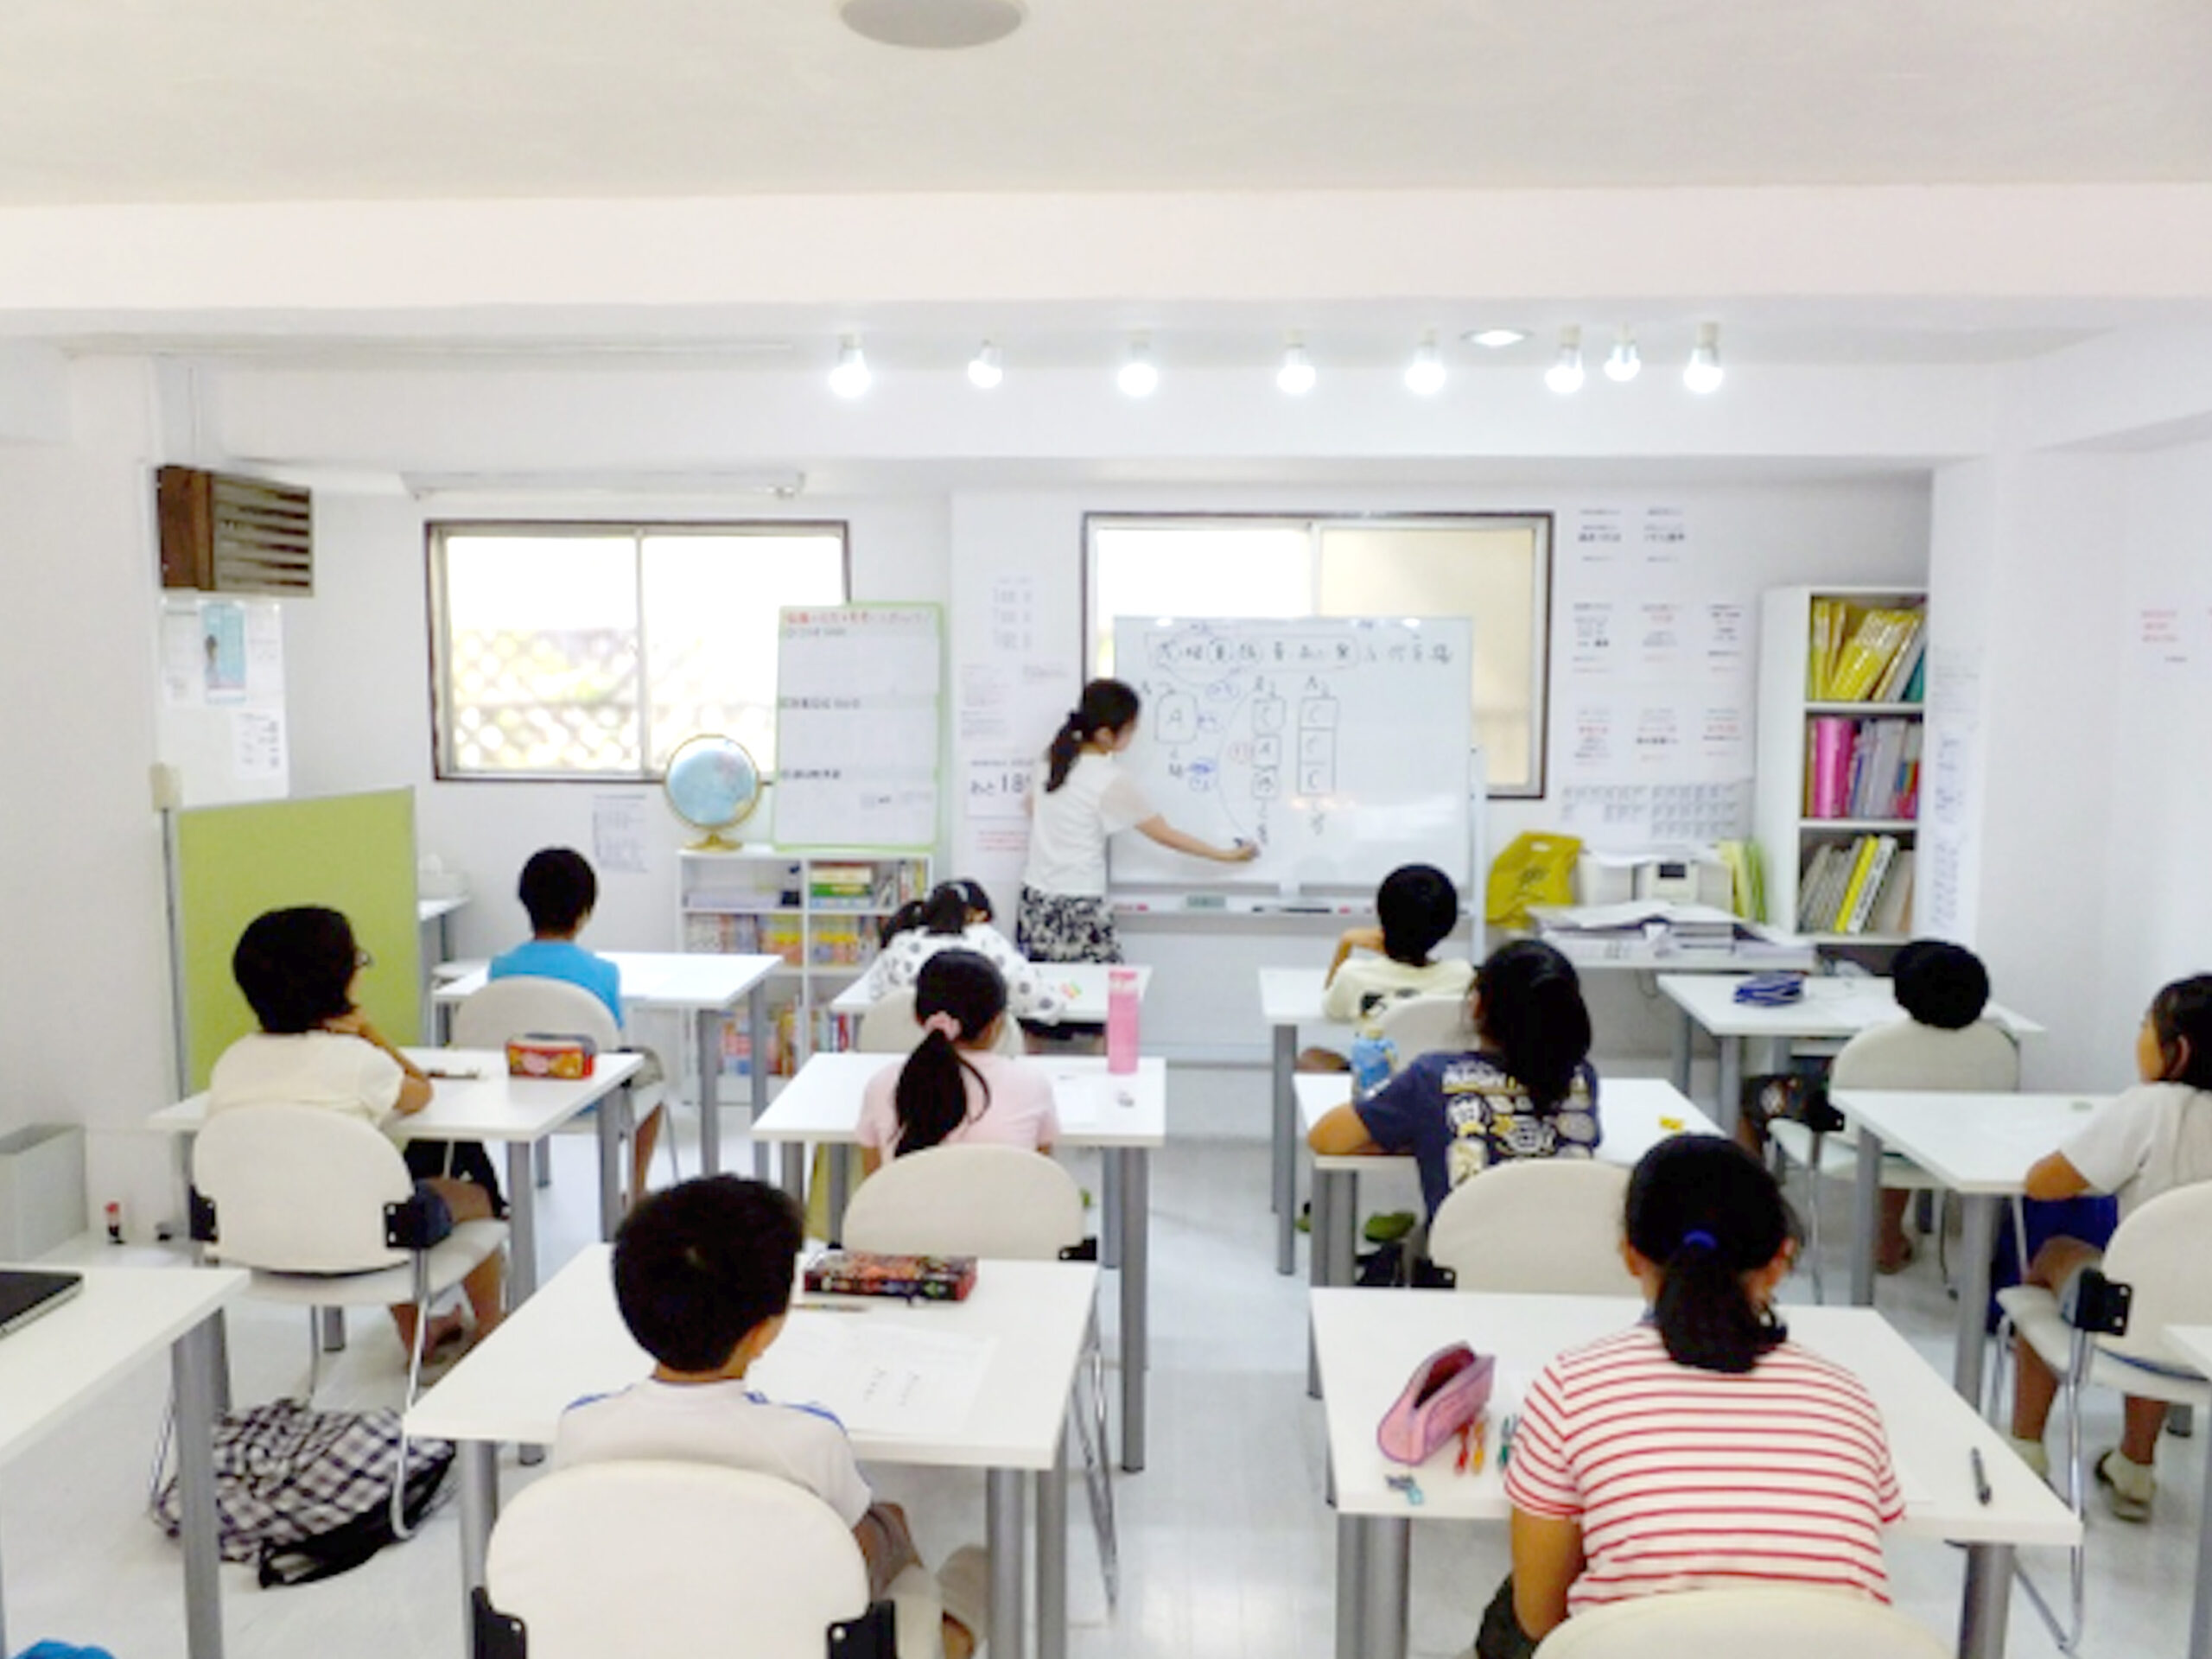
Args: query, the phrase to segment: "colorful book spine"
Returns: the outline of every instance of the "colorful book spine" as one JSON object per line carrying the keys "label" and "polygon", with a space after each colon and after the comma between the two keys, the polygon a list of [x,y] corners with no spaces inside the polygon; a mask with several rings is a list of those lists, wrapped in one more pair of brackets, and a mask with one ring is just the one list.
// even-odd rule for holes
{"label": "colorful book spine", "polygon": [[1852,744],[1852,722],[1843,716],[1815,716],[1810,722],[1811,760],[1808,816],[1815,818],[1834,818],[1846,815]]}

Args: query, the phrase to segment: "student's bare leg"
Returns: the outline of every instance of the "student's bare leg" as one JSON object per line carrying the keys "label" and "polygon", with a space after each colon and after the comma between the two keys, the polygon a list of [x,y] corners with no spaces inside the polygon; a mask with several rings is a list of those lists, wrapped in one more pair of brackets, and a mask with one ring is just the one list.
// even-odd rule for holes
{"label": "student's bare leg", "polygon": [[1910,1261],[1913,1249],[1904,1228],[1904,1215],[1913,1194],[1903,1189],[1885,1189],[1880,1195],[1879,1227],[1876,1254],[1877,1266],[1885,1272],[1897,1272]]}
{"label": "student's bare leg", "polygon": [[2164,1402],[2130,1395],[2124,1397],[2123,1431],[2120,1451],[2130,1461],[2147,1468],[2153,1464],[2158,1441],[2168,1409]]}
{"label": "student's bare leg", "polygon": [[1320,1046],[1313,1046],[1300,1052],[1295,1059],[1295,1071],[1306,1073],[1348,1073],[1351,1068],[1348,1058],[1337,1051]]}
{"label": "student's bare leg", "polygon": [[[2016,1383],[2012,1433],[2023,1440],[2041,1440],[2059,1387],[2057,1376],[2024,1341],[2015,1336]],[[2099,1259],[2101,1253],[2096,1248],[2074,1238],[2058,1237],[2047,1241],[2030,1263],[2025,1283],[2054,1290],[2063,1284],[2072,1272]],[[2158,1431],[2155,1422],[2150,1431],[2153,1440]]]}
{"label": "student's bare leg", "polygon": [[632,1141],[632,1166],[631,1204],[633,1207],[645,1195],[648,1188],[652,1159],[664,1121],[665,1106],[657,1105],[634,1128]]}
{"label": "student's bare leg", "polygon": [[[504,1262],[502,1255],[495,1250],[466,1276],[461,1286],[474,1318],[478,1341],[497,1325],[504,1316],[503,1294]],[[456,1223],[493,1218],[494,1212],[490,1193],[472,1183],[441,1177],[429,1183],[447,1203]]]}

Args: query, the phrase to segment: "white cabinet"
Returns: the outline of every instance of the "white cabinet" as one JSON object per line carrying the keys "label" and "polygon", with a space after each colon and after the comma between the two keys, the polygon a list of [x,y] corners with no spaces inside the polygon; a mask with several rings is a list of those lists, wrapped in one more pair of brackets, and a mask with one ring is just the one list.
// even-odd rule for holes
{"label": "white cabinet", "polygon": [[[928,857],[814,851],[804,855],[751,849],[728,852],[684,850],[678,862],[683,950],[781,956],[786,963],[771,980],[771,1075],[791,1075],[810,1052],[842,1046],[841,1019],[828,1006],[833,997],[866,969],[877,952],[880,925],[900,906],[927,893],[931,880]],[[752,1064],[745,1020],[726,1025],[723,1051],[725,1075],[747,1077]]]}
{"label": "white cabinet", "polygon": [[[1895,944],[1910,937],[1916,862],[1917,784],[1924,710],[1915,662],[1926,646],[1924,588],[1825,586],[1770,590],[1764,598],[1760,643],[1754,832],[1764,861],[1769,921],[1828,944]],[[1827,607],[1840,607],[1845,620],[1841,651],[1827,652],[1828,666],[1850,653],[1867,615],[1890,612],[1916,614],[1916,640],[1900,641],[1894,674],[1881,662],[1866,686],[1822,684],[1817,671],[1821,652],[1815,630]],[[1857,874],[1863,898],[1837,913]]]}

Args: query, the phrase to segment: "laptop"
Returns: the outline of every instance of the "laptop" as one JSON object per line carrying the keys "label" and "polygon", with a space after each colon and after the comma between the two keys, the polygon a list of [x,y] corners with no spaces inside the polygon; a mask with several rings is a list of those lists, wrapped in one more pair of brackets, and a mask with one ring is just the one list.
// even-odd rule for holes
{"label": "laptop", "polygon": [[50,1311],[81,1291],[84,1275],[77,1273],[0,1268],[0,1336],[5,1335]]}

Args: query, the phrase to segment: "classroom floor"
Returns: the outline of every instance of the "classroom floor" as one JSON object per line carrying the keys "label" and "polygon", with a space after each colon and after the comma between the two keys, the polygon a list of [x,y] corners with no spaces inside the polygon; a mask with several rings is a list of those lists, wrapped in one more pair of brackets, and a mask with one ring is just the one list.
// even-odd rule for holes
{"label": "classroom floor", "polygon": [[[1119,1611],[1108,1617],[1083,1503],[1072,1502],[1071,1659],[1328,1659],[1333,1645],[1333,1523],[1324,1502],[1320,1406],[1305,1396],[1304,1281],[1274,1274],[1265,1150],[1257,1139],[1177,1141],[1154,1159],[1151,1467],[1118,1483],[1124,1583]],[[10,1651],[46,1637],[106,1646],[122,1659],[174,1659],[183,1653],[178,1557],[141,1513],[146,1468],[166,1384],[166,1366],[154,1363],[92,1402],[85,1413],[0,1472],[0,1563],[4,1561]],[[413,1541],[326,1585],[262,1592],[245,1568],[225,1568],[225,1613],[231,1659],[459,1659],[462,1648],[454,1514],[448,1503]],[[2088,1659],[2183,1652],[2195,1564],[2199,1460],[2196,1442],[2169,1443],[2161,1454],[2160,1516],[2147,1529],[2093,1516]],[[1415,1529],[1411,1650],[1421,1659],[1452,1659],[1468,1647],[1478,1612],[1507,1568],[1503,1529],[1440,1523]],[[297,1387],[306,1374],[305,1323],[296,1314],[245,1304],[231,1318],[237,1396],[251,1401]],[[908,1501],[924,1551],[932,1559],[982,1534],[981,1480],[880,1471],[880,1490]],[[1955,1629],[1961,1556],[1942,1545],[1898,1541],[1889,1554],[1899,1604],[1947,1637]],[[1171,1121],[1264,1122],[1267,1078],[1258,1071],[1191,1069],[1171,1073]],[[390,1403],[397,1398],[399,1351],[387,1321],[360,1319],[321,1396],[325,1404]],[[546,1260],[584,1243],[593,1229],[592,1141],[571,1135],[556,1141],[556,1183],[544,1198]],[[1884,1310],[1947,1373],[1950,1306],[1936,1281],[1931,1254],[1881,1290]],[[2056,1652],[2031,1608],[2016,1594],[2009,1653],[2030,1659]],[[1827,1210],[1833,1287],[1843,1283],[1844,1188],[1835,1186]],[[2096,1398],[2092,1440],[2117,1433],[2117,1397]],[[86,1260],[155,1258],[137,1249]],[[2060,1585],[2063,1558],[2052,1557],[2047,1577]],[[1096,1171],[1070,1159],[1094,1191]],[[507,1484],[531,1477],[508,1460]],[[732,1120],[733,1162],[746,1165]],[[1810,1298],[1801,1274],[1790,1294]]]}

